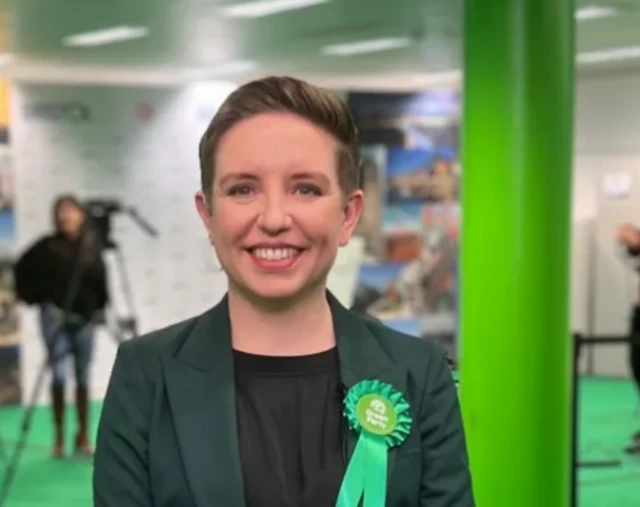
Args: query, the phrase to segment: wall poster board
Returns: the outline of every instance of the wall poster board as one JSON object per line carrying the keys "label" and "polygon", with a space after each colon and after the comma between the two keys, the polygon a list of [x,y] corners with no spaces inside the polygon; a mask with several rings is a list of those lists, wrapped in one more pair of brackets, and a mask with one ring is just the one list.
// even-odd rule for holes
{"label": "wall poster board", "polygon": [[369,313],[394,329],[425,339],[434,339],[441,342],[452,359],[456,357],[458,266],[458,244],[460,221],[460,176],[459,139],[461,99],[459,90],[447,88],[416,93],[349,93],[348,102],[357,122],[361,144],[362,181],[365,192],[365,212],[355,233],[364,239],[364,261],[360,269],[352,309]]}

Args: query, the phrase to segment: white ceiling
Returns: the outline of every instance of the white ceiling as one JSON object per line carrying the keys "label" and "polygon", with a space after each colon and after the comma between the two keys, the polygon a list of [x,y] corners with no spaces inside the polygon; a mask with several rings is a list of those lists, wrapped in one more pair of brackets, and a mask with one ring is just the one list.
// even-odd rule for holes
{"label": "white ceiling", "polygon": [[[166,84],[198,79],[228,79],[236,81],[267,73],[293,73],[338,86],[346,82],[363,87],[418,87],[457,79],[461,62],[462,0],[330,0],[323,4],[257,19],[224,19],[220,9],[239,0],[0,0],[0,22],[4,18],[6,40],[0,39],[0,49],[14,56],[0,71],[12,78],[44,81]],[[597,5],[614,5],[621,11],[619,16],[578,23],[578,52],[634,46],[640,46],[640,0],[598,0]],[[149,30],[148,36],[140,39],[97,47],[79,48],[64,47],[62,40],[65,36],[119,25],[142,26]],[[356,56],[326,56],[321,53],[322,46],[382,37],[406,37],[413,41],[409,47]],[[253,70],[230,74],[230,68],[247,61],[257,64]],[[638,58],[613,64],[616,68],[640,65]],[[611,69],[611,64],[585,67],[585,73]],[[590,5],[594,1],[578,0],[578,5]]]}

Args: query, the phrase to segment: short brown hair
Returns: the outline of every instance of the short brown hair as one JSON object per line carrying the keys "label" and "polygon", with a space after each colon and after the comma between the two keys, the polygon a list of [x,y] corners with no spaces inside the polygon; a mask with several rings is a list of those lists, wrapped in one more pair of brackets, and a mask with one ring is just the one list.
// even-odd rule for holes
{"label": "short brown hair", "polygon": [[199,151],[202,191],[208,196],[211,191],[215,172],[215,155],[221,137],[234,126],[241,121],[263,113],[282,112],[294,114],[307,120],[331,134],[338,142],[338,178],[342,192],[348,194],[359,186],[359,153],[355,123],[347,105],[333,93],[292,77],[272,76],[250,82],[238,88],[228,96],[214,116],[200,142]]}

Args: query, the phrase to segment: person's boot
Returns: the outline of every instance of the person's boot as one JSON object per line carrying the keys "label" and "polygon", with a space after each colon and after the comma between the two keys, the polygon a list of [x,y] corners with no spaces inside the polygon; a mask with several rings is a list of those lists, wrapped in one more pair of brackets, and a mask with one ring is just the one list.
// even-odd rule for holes
{"label": "person's boot", "polygon": [[65,409],[64,386],[54,384],[52,387],[52,404],[55,439],[52,454],[53,458],[62,458],[64,455],[64,421]]}
{"label": "person's boot", "polygon": [[640,455],[640,440],[634,440],[630,445],[625,448],[625,453],[631,455]]}
{"label": "person's boot", "polygon": [[89,442],[88,433],[88,426],[89,406],[88,391],[86,387],[78,386],[76,390],[76,404],[78,420],[78,432],[76,436],[75,447],[76,454],[88,456],[93,456],[94,451]]}

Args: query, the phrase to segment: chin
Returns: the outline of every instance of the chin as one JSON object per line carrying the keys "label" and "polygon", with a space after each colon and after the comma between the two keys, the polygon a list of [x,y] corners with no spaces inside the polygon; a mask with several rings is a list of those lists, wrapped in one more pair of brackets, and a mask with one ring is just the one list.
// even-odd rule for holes
{"label": "chin", "polygon": [[266,301],[272,300],[273,301],[286,301],[295,299],[305,291],[305,287],[298,284],[277,283],[273,284],[265,284],[260,286],[260,288],[256,287],[252,287],[249,289],[256,298]]}
{"label": "chin", "polygon": [[271,303],[280,304],[301,299],[307,294],[317,291],[324,292],[326,284],[325,282],[330,268],[318,270],[316,266],[308,266],[308,259],[299,259],[304,261],[278,271],[274,270],[270,272],[261,269],[257,269],[254,263],[228,265],[226,270],[230,282],[245,298],[265,305]]}
{"label": "chin", "polygon": [[[261,279],[261,276],[251,280],[246,280],[242,283],[236,284],[239,292],[243,293],[248,300],[251,300],[260,305],[271,306],[288,306],[289,304],[303,299],[305,294],[309,294],[319,287],[318,283],[312,284],[308,283],[308,278],[304,279],[276,280]],[[324,291],[324,284],[321,289]]]}

